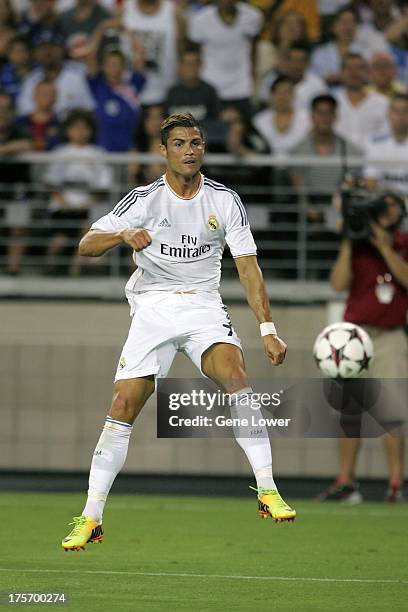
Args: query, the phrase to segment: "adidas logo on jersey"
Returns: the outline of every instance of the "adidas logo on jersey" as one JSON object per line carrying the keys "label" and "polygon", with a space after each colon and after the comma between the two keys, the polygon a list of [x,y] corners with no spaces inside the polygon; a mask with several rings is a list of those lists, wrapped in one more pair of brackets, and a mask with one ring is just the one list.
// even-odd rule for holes
{"label": "adidas logo on jersey", "polygon": [[164,218],[158,225],[158,227],[164,227],[168,228],[172,226],[171,225],[167,219],[168,218]]}

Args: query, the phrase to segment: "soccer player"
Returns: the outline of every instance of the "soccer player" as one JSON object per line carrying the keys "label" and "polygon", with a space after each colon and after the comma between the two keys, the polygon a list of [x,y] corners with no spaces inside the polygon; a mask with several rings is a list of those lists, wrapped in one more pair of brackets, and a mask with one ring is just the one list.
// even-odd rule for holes
{"label": "soccer player", "polygon": [[[286,345],[279,337],[272,322],[269,303],[261,271],[257,264],[256,249],[242,202],[235,192],[199,173],[205,148],[202,130],[191,113],[171,114],[161,125],[161,152],[167,163],[166,173],[149,186],[135,188],[119,202],[110,213],[98,220],[80,242],[79,253],[88,256],[99,256],[118,244],[127,243],[137,254],[137,268],[125,287],[131,310],[132,324],[118,364],[111,407],[93,456],[89,480],[88,498],[81,516],[73,519],[74,528],[62,543],[63,549],[83,549],[88,542],[101,541],[103,537],[102,515],[107,496],[115,478],[124,465],[133,423],[155,387],[155,377],[166,377],[177,351],[184,351],[204,375],[223,387],[224,391],[234,395],[235,401],[230,408],[232,417],[244,419],[260,413],[251,409],[251,390],[246,373],[240,341],[231,325],[228,314],[218,292],[222,253],[226,241],[235,260],[241,282],[245,288],[247,300],[259,322],[266,354],[275,366],[285,359]],[[256,476],[259,514],[280,521],[294,520],[296,513],[280,496],[273,478],[271,448],[265,427],[240,427],[233,428],[237,441],[243,449]]]}

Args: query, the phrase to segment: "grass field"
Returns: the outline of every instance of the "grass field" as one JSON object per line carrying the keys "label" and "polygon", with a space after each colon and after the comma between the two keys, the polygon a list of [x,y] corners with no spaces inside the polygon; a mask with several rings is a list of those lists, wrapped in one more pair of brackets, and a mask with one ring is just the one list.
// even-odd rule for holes
{"label": "grass field", "polygon": [[[408,506],[367,503],[357,506],[323,505],[309,501],[297,501],[298,517],[294,524],[279,524],[256,517],[256,500],[248,495],[248,500],[224,498],[111,495],[105,514],[105,542],[88,546],[85,552],[63,552],[59,542],[68,531],[67,524],[73,515],[80,513],[84,496],[76,494],[58,494],[0,493],[1,539],[0,566],[0,592],[67,592],[69,600],[68,604],[19,606],[18,609],[54,609],[85,612],[102,611],[233,611],[269,610],[290,612],[346,610],[407,612],[408,608]],[[4,605],[0,610],[16,607]]]}

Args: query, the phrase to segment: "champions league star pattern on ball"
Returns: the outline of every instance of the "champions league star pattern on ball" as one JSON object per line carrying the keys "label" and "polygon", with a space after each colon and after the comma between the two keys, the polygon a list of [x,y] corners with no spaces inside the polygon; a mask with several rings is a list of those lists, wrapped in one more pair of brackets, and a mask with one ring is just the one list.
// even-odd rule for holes
{"label": "champions league star pattern on ball", "polygon": [[374,356],[374,352],[372,342],[368,334],[360,327],[351,323],[343,322],[339,322],[328,326],[319,334],[315,342],[313,352],[316,363],[325,377],[332,378],[357,378],[363,375],[367,371]]}

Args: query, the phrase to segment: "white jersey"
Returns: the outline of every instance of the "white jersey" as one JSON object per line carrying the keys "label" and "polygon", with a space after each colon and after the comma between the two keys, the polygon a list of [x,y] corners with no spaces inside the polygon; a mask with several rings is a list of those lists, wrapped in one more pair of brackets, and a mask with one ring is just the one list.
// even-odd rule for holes
{"label": "white jersey", "polygon": [[252,94],[251,58],[251,51],[252,39],[258,35],[263,25],[263,17],[261,11],[250,5],[239,1],[236,5],[237,15],[232,25],[225,23],[219,14],[217,6],[212,5],[204,7],[198,12],[191,15],[188,25],[188,35],[191,40],[202,46],[202,61],[203,65],[201,77],[216,88],[218,96],[223,100],[228,100],[246,98]]}
{"label": "white jersey", "polygon": [[[397,142],[392,134],[388,133],[383,135],[379,135],[370,142],[366,149],[366,154],[364,174],[367,178],[375,179],[379,181],[380,187],[398,191],[408,195],[408,138],[403,142]],[[395,162],[382,165],[378,164],[373,164],[373,160],[383,160],[387,162]]]}
{"label": "white jersey", "polygon": [[386,121],[389,105],[389,99],[384,95],[372,92],[369,92],[362,102],[355,106],[352,105],[344,89],[341,88],[337,96],[338,108],[336,127],[336,131],[339,135],[353,143],[356,147],[360,147],[382,129]]}
{"label": "white jersey", "polygon": [[251,233],[245,209],[238,195],[230,189],[202,175],[199,190],[193,198],[182,198],[171,189],[164,175],[150,185],[133,189],[117,204],[111,212],[94,223],[92,229],[115,231],[122,229],[143,228],[149,232],[153,243],[137,254],[137,269],[126,284],[126,293],[129,299],[130,294],[154,290],[169,291],[192,291],[217,292],[220,282],[222,253],[227,242],[233,257],[238,257],[256,254],[256,246]]}
{"label": "white jersey", "polygon": [[253,117],[252,122],[256,129],[260,133],[270,146],[272,152],[277,155],[284,155],[289,153],[291,149],[305,137],[310,128],[310,113],[303,110],[295,110],[292,122],[284,133],[278,130],[275,123],[276,115],[272,109],[267,109],[258,113]]}
{"label": "white jersey", "polygon": [[153,14],[147,14],[141,11],[136,0],[126,0],[123,11],[123,23],[126,29],[137,34],[143,43],[144,47],[146,66],[145,72],[146,78],[146,83],[141,94],[141,100],[143,104],[159,104],[164,101],[168,88],[176,81],[177,46],[177,28],[175,10],[175,3],[170,0],[161,0],[159,11]]}

